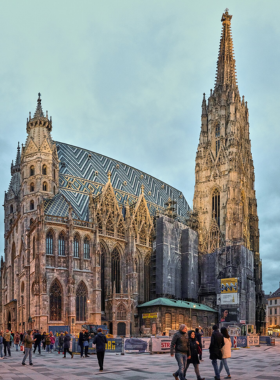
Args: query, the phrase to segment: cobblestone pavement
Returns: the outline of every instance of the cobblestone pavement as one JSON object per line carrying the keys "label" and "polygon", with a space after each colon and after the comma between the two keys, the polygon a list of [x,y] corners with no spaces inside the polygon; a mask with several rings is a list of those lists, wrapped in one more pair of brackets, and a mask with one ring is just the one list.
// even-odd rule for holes
{"label": "cobblestone pavement", "polygon": [[[126,380],[167,379],[174,380],[172,373],[177,369],[175,358],[171,358],[169,354],[159,354],[155,355],[143,354],[127,354],[123,356],[115,354],[106,354],[105,358],[104,373],[98,371],[97,357],[93,355],[89,358],[81,358],[76,354],[72,360],[69,355],[66,359],[62,359],[62,355],[56,353],[48,354],[43,351],[41,357],[36,353],[33,357],[33,366],[29,366],[27,361],[25,366],[21,365],[23,354],[17,351],[13,348],[11,358],[0,360],[0,379],[11,380],[44,380],[48,379],[61,380],[93,379],[104,380]],[[280,380],[280,342],[276,342],[279,344],[274,347],[265,346],[240,349],[232,352],[232,358],[228,360],[229,367],[231,372],[232,379],[240,379]],[[200,374],[208,380],[214,379],[213,369],[209,358],[208,351],[203,351],[204,360],[200,365]],[[191,366],[188,371],[187,376],[187,380],[196,379],[193,367]],[[223,372],[221,378],[222,380],[227,374]]]}

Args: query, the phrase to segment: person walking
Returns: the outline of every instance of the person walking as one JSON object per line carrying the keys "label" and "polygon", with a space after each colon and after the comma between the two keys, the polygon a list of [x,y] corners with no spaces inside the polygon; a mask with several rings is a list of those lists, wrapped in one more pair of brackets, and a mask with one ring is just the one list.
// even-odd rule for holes
{"label": "person walking", "polygon": [[73,357],[73,352],[69,351],[71,338],[67,331],[65,331],[64,340],[64,354],[63,358],[66,358],[66,352],[68,352],[71,356],[72,359]]}
{"label": "person walking", "polygon": [[219,373],[221,374],[223,367],[224,366],[227,373],[227,377],[224,378],[227,379],[231,379],[230,371],[228,367],[227,360],[229,358],[231,358],[231,347],[232,345],[230,337],[226,328],[227,327],[222,327],[221,329],[221,333],[223,336],[224,341],[224,345],[222,348],[222,358],[220,364]]}
{"label": "person walking", "polygon": [[44,350],[46,350],[46,332],[43,332],[42,337],[42,345]]}
{"label": "person walking", "polygon": [[224,345],[224,341],[223,336],[219,331],[217,325],[213,325],[212,330],[213,328],[213,332],[211,338],[210,347],[209,345],[210,359],[211,359],[215,374],[215,380],[220,380],[220,374],[218,368],[218,364],[217,360],[221,360],[222,358],[222,352],[221,350]]}
{"label": "person walking", "polygon": [[35,354],[37,348],[38,346],[38,352],[40,356],[41,354],[41,344],[42,336],[39,331],[40,330],[36,330],[36,334],[35,332],[34,337],[36,340],[34,344],[34,349],[33,353]]}
{"label": "person walking", "polygon": [[50,353],[50,350],[51,338],[49,334],[47,334],[45,339],[46,347],[46,352]]}
{"label": "person walking", "polygon": [[199,330],[199,328],[196,328],[195,331],[195,336],[197,341],[199,342],[200,348],[199,360],[202,361],[203,361],[202,358],[202,335]]}
{"label": "person walking", "polygon": [[103,371],[103,367],[105,352],[105,344],[107,343],[107,339],[105,335],[102,333],[102,329],[100,328],[98,328],[97,333],[93,340],[93,344],[97,345],[96,346],[96,349],[97,357],[100,369],[99,370],[99,371]]}
{"label": "person walking", "polygon": [[4,354],[5,358],[7,355],[7,351],[8,353],[8,355],[11,356],[10,345],[11,338],[11,334],[9,330],[7,329],[6,328],[6,332],[5,332],[3,337],[4,343]]}
{"label": "person walking", "polygon": [[25,353],[23,358],[22,365],[25,365],[26,358],[29,356],[29,365],[33,365],[32,360],[32,345],[35,341],[36,343],[36,337],[33,341],[31,334],[32,331],[28,329],[27,334],[24,339],[24,344],[25,348],[24,349]]}
{"label": "person walking", "polygon": [[187,360],[187,362],[186,371],[187,371],[190,364],[192,363],[194,367],[197,378],[197,380],[205,380],[205,378],[202,379],[200,375],[199,368],[199,362],[200,364],[199,357],[199,353],[201,350],[201,346],[196,337],[195,331],[190,331],[189,333],[190,353],[191,358]]}
{"label": "person walking", "polygon": [[17,352],[18,350],[18,349],[20,342],[20,336],[18,332],[17,331],[14,337],[14,342],[16,349]]}
{"label": "person walking", "polygon": [[190,344],[188,337],[187,331],[187,327],[185,324],[181,324],[178,331],[174,335],[171,342],[170,349],[171,349],[170,353],[173,358],[174,354],[174,350],[175,352],[175,357],[177,361],[178,365],[178,369],[173,375],[176,380],[185,380],[185,377],[187,369],[187,359],[191,359]]}
{"label": "person walking", "polygon": [[88,329],[86,329],[84,333],[83,343],[85,352],[85,357],[89,357],[88,352],[89,345],[90,335],[88,331]]}
{"label": "person walking", "polygon": [[55,337],[51,331],[50,334],[50,350],[52,354],[54,348],[55,342]]}
{"label": "person walking", "polygon": [[63,348],[64,340],[63,332],[61,332],[60,336],[58,338],[58,354],[60,354],[60,352],[63,352]]}
{"label": "person walking", "polygon": [[83,330],[79,333],[78,344],[80,347],[80,354],[81,358],[85,357],[83,356],[84,346],[84,337],[85,329],[81,329]]}
{"label": "person walking", "polygon": [[0,359],[3,359],[3,333],[4,332],[0,331]]}
{"label": "person walking", "polygon": [[20,344],[23,344],[23,333],[20,333]]}

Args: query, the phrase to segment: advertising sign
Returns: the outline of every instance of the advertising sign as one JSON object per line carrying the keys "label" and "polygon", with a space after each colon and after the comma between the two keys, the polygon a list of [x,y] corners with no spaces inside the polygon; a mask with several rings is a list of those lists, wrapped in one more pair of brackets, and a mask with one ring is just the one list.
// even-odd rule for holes
{"label": "advertising sign", "polygon": [[221,315],[220,322],[237,322],[237,317],[238,311],[237,313],[237,308],[222,308],[221,311]]}
{"label": "advertising sign", "polygon": [[163,338],[152,338],[152,347],[151,345],[152,352],[170,352],[170,346],[172,339],[171,337],[165,337]]}
{"label": "advertising sign", "polygon": [[221,299],[220,303],[221,305],[230,304],[239,304],[239,294],[237,293],[222,293],[221,295]]}
{"label": "advertising sign", "polygon": [[150,338],[141,338],[143,339],[137,338],[128,338],[124,340],[124,348],[125,352],[135,352],[140,353],[149,352],[149,346]]}
{"label": "advertising sign", "polygon": [[238,278],[224,278],[226,279],[221,279],[221,292],[222,294],[231,293],[237,293],[238,291]]}
{"label": "advertising sign", "polygon": [[[120,338],[107,338],[107,343],[105,346],[106,353],[107,352],[122,352],[122,339]],[[78,339],[77,338],[73,338],[71,341],[72,345],[72,351],[75,353],[80,353],[80,347],[78,343]],[[88,352],[91,353],[96,353],[96,349],[94,344],[93,343],[93,339],[90,339],[89,344]]]}
{"label": "advertising sign", "polygon": [[158,313],[156,312],[152,313],[146,313],[142,314],[142,318],[145,319],[149,318],[153,319],[158,317]]}

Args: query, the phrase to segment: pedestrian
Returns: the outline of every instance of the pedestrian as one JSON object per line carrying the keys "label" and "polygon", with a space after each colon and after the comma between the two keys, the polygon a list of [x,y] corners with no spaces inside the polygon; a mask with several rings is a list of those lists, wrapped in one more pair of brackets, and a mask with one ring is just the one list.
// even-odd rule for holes
{"label": "pedestrian", "polygon": [[187,360],[186,372],[191,363],[193,364],[197,378],[197,380],[205,380],[205,378],[202,379],[200,375],[199,368],[199,353],[201,349],[201,346],[199,342],[197,341],[195,331],[190,331],[189,334],[190,357],[191,358]]}
{"label": "pedestrian", "polygon": [[3,333],[4,332],[0,331],[0,359],[3,359]]}
{"label": "pedestrian", "polygon": [[63,348],[64,338],[63,333],[62,331],[58,339],[58,354],[60,354],[60,352],[63,352]]}
{"label": "pedestrian", "polygon": [[10,339],[11,337],[10,343],[10,347],[13,347],[14,345],[14,334],[11,330],[11,335]]}
{"label": "pedestrian", "polygon": [[25,365],[26,358],[29,356],[29,365],[33,365],[32,360],[32,345],[35,341],[36,343],[36,339],[33,340],[31,334],[32,331],[28,329],[27,334],[24,339],[24,343],[25,349],[24,348],[25,354],[23,358],[22,365]]}
{"label": "pedestrian", "polygon": [[73,352],[69,351],[71,338],[67,331],[65,331],[64,340],[64,354],[63,358],[66,358],[66,352],[68,352],[71,356],[72,359],[73,357]]}
{"label": "pedestrian", "polygon": [[42,339],[43,349],[46,350],[46,332],[43,332],[42,337]]}
{"label": "pedestrian", "polygon": [[50,350],[52,354],[54,348],[55,342],[55,337],[51,331],[50,334]]}
{"label": "pedestrian", "polygon": [[86,329],[84,333],[83,342],[84,347],[85,351],[85,357],[89,357],[88,352],[89,345],[90,335],[88,329]]}
{"label": "pedestrian", "polygon": [[80,347],[80,354],[81,358],[85,357],[83,356],[84,346],[84,334],[86,330],[83,328],[81,332],[79,333],[78,344]]}
{"label": "pedestrian", "polygon": [[217,325],[213,325],[212,330],[213,328],[213,332],[211,338],[210,347],[209,345],[210,359],[211,359],[215,374],[215,380],[220,380],[220,374],[218,368],[218,364],[217,360],[221,360],[222,358],[222,352],[221,350],[224,345],[224,341],[223,336],[219,331]]}
{"label": "pedestrian", "polygon": [[40,330],[37,330],[34,335],[35,340],[36,338],[34,345],[34,351],[33,351],[35,355],[35,353],[38,346],[38,352],[40,356],[41,354],[41,344],[42,336],[39,331]]}
{"label": "pedestrian", "polygon": [[46,352],[50,353],[50,350],[51,338],[49,334],[46,334],[45,342],[46,344]]}
{"label": "pedestrian", "polygon": [[178,332],[175,333],[172,339],[170,347],[171,351],[170,351],[172,358],[174,355],[174,350],[175,352],[175,357],[177,361],[178,365],[178,369],[173,375],[176,380],[185,380],[186,373],[187,369],[187,359],[191,359],[190,346],[190,344],[187,332],[187,326],[184,324],[180,324]]}
{"label": "pedestrian", "polygon": [[102,328],[98,328],[97,333],[93,340],[93,344],[97,345],[96,346],[96,349],[97,357],[100,369],[99,370],[99,371],[103,371],[103,367],[105,352],[105,344],[107,343],[107,339],[105,335],[102,332]]}
{"label": "pedestrian", "polygon": [[228,367],[227,360],[229,358],[231,358],[231,347],[232,345],[230,337],[226,328],[227,327],[222,327],[221,329],[221,333],[223,336],[224,341],[224,345],[222,348],[222,357],[219,370],[220,373],[220,375],[224,365],[227,374],[227,378],[226,376],[225,379],[231,379],[230,371]]}
{"label": "pedestrian", "polygon": [[200,361],[204,361],[202,359],[202,335],[199,331],[199,328],[196,328],[195,331],[196,340],[198,341],[201,349],[200,352],[199,357]]}
{"label": "pedestrian", "polygon": [[9,330],[7,328],[6,331],[3,337],[4,339],[4,354],[6,358],[7,354],[7,350],[8,351],[8,355],[11,356],[10,345],[11,338],[11,334]]}
{"label": "pedestrian", "polygon": [[20,336],[20,344],[23,344],[23,334],[21,331]]}
{"label": "pedestrian", "polygon": [[17,331],[14,337],[14,341],[16,349],[17,352],[18,350],[18,349],[20,342],[20,336],[18,332]]}

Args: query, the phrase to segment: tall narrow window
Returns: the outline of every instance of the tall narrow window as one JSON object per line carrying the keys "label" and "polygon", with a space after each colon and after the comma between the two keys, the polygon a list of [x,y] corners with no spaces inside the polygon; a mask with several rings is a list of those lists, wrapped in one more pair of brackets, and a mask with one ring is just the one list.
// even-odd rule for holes
{"label": "tall narrow window", "polygon": [[47,182],[44,182],[43,185],[43,191],[47,191]]}
{"label": "tall narrow window", "polygon": [[44,164],[42,167],[42,173],[43,175],[47,175],[47,166]]}
{"label": "tall narrow window", "polygon": [[145,302],[149,301],[150,295],[150,254],[148,254],[145,256],[144,263],[144,302]]}
{"label": "tall narrow window", "polygon": [[106,297],[105,290],[105,256],[106,252],[104,247],[101,243],[101,311],[105,311],[105,301]]}
{"label": "tall narrow window", "polygon": [[34,184],[33,181],[30,185],[30,192],[34,192]]}
{"label": "tall narrow window", "polygon": [[78,258],[79,256],[79,237],[76,235],[74,238],[74,248],[73,246],[74,250],[74,257]]}
{"label": "tall narrow window", "polygon": [[218,154],[220,147],[220,126],[218,123],[215,128],[215,133],[216,143],[215,141],[216,147],[216,156],[217,158]]}
{"label": "tall narrow window", "polygon": [[84,282],[80,282],[80,283],[77,288],[76,295],[76,320],[79,321],[86,321],[87,298],[88,298],[87,288]]}
{"label": "tall narrow window", "polygon": [[215,189],[212,195],[212,216],[216,221],[218,225],[219,227],[220,225],[220,194],[218,190],[216,189]]}
{"label": "tall narrow window", "polygon": [[33,238],[33,259],[35,259],[36,253],[36,241],[34,236]]}
{"label": "tall narrow window", "polygon": [[216,156],[217,158],[220,147],[220,140],[216,140]]}
{"label": "tall narrow window", "polygon": [[171,329],[172,327],[171,317],[171,313],[166,313],[165,316],[165,325],[166,329]]}
{"label": "tall narrow window", "polygon": [[60,283],[57,279],[55,279],[50,288],[49,295],[50,293],[50,320],[55,321],[59,321],[63,318],[61,318],[62,314],[62,287]]}
{"label": "tall narrow window", "polygon": [[10,213],[13,213],[13,205],[11,203],[10,208]]}
{"label": "tall narrow window", "polygon": [[111,256],[111,274],[112,285],[113,287],[115,283],[116,290],[116,293],[120,293],[120,256],[119,251],[115,248],[112,253]]}
{"label": "tall narrow window", "polygon": [[86,237],[84,240],[84,257],[85,259],[89,259],[90,257],[90,246],[89,239]]}
{"label": "tall narrow window", "polygon": [[53,235],[51,231],[50,230],[47,234],[46,239],[46,254],[49,255],[53,255]]}
{"label": "tall narrow window", "polygon": [[126,320],[126,309],[124,305],[122,304],[120,304],[117,310],[117,320]]}
{"label": "tall narrow window", "polygon": [[32,164],[32,166],[30,166],[30,176],[33,176],[35,173],[35,168]]}
{"label": "tall narrow window", "polygon": [[220,125],[218,125],[220,124],[216,125],[215,132],[215,136],[216,138],[220,137]]}
{"label": "tall narrow window", "polygon": [[30,210],[34,210],[34,202],[32,199],[30,202]]}
{"label": "tall narrow window", "polygon": [[60,256],[64,256],[65,254],[65,237],[63,233],[60,233],[59,237],[58,246],[58,255]]}

